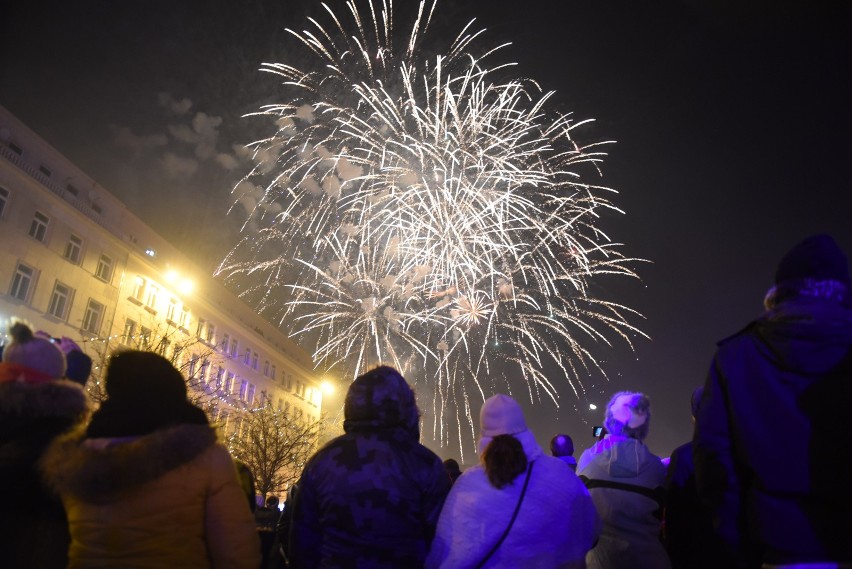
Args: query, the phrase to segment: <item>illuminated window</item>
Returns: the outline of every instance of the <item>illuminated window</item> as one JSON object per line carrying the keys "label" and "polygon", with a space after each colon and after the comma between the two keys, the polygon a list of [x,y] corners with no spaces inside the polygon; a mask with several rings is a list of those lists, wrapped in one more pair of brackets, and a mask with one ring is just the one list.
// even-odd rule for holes
{"label": "illuminated window", "polygon": [[6,188],[0,187],[0,218],[5,211],[9,196],[9,192]]}
{"label": "illuminated window", "polygon": [[83,330],[92,334],[98,334],[105,309],[104,305],[92,299],[89,299],[86,309],[82,324],[82,328]]}
{"label": "illuminated window", "polygon": [[146,301],[146,305],[154,310],[156,307],[158,297],[159,289],[156,285],[149,285],[148,290]]}
{"label": "illuminated window", "polygon": [[175,322],[175,319],[177,311],[177,300],[173,297],[169,299],[169,303],[167,307],[167,311],[166,318],[168,321]]}
{"label": "illuminated window", "polygon": [[67,314],[67,311],[70,306],[72,294],[72,289],[58,281],[57,280],[53,290],[48,308],[48,313],[60,319],[64,320]]}
{"label": "illuminated window", "polygon": [[17,267],[14,275],[10,292],[11,296],[19,300],[26,302],[29,298],[30,290],[34,277],[35,273],[34,269],[20,262]]}
{"label": "illuminated window", "polygon": [[145,289],[145,280],[142,276],[137,276],[134,281],[133,286],[133,290],[132,297],[142,302]]}
{"label": "illuminated window", "polygon": [[207,321],[204,319],[199,318],[197,326],[197,329],[196,334],[199,339],[203,339],[205,330],[206,329]]}
{"label": "illuminated window", "polygon": [[186,328],[190,320],[190,316],[188,307],[186,305],[182,305],[179,315],[179,319],[178,323],[181,328]]}
{"label": "illuminated window", "polygon": [[44,242],[49,222],[49,218],[43,213],[36,211],[32,220],[29,232],[29,236],[41,242]]}
{"label": "illuminated window", "polygon": [[133,320],[128,318],[125,322],[121,340],[124,345],[131,345],[134,339],[136,332],[137,323]]}
{"label": "illuminated window", "polygon": [[99,259],[95,274],[97,278],[108,283],[111,280],[113,272],[113,261],[108,255],[101,255]]}
{"label": "illuminated window", "polygon": [[139,343],[142,348],[149,348],[151,344],[151,339],[152,333],[151,329],[142,326],[140,333]]}
{"label": "illuminated window", "polygon": [[214,324],[208,322],[207,326],[206,337],[206,341],[211,345],[215,344],[215,332],[216,328]]}
{"label": "illuminated window", "polygon": [[72,234],[70,236],[64,252],[64,258],[74,264],[79,264],[82,246],[82,238]]}

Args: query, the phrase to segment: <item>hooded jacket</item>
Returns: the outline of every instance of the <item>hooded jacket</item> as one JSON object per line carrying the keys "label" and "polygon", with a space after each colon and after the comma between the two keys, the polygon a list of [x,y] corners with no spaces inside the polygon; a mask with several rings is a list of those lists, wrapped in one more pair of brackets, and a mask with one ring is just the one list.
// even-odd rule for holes
{"label": "hooded jacket", "polygon": [[439,457],[418,442],[418,412],[411,389],[399,374],[388,374],[374,373],[359,377],[350,387],[345,404],[344,435],[332,440],[309,460],[303,472],[295,499],[290,539],[291,567],[295,569],[312,568],[417,568],[422,566],[432,539],[440,510],[451,484]]}
{"label": "hooded jacket", "polygon": [[671,566],[666,552],[660,540],[661,518],[660,505],[653,495],[656,489],[661,493],[667,471],[660,460],[639,440],[620,436],[608,435],[603,439],[585,451],[579,460],[577,474],[586,479],[594,503],[603,523],[603,531],[597,544],[586,557],[588,569],[602,569],[631,568],[637,566],[637,560],[642,560],[641,567],[649,569],[667,569]]}
{"label": "hooded jacket", "polygon": [[216,442],[215,431],[208,426],[187,424],[159,430],[143,436],[115,438],[86,438],[82,430],[58,438],[41,460],[45,479],[60,493],[67,512],[72,541],[69,553],[69,568],[116,567],[131,568],[256,568],[260,562],[259,545],[254,522],[237,479],[235,467],[226,449]]}
{"label": "hooded jacket", "polygon": [[[528,462],[534,462],[527,490],[515,521],[506,538],[483,567],[491,569],[504,568],[546,569],[584,567],[584,557],[596,538],[600,523],[588,492],[569,466],[557,458],[545,456],[529,430],[512,435],[521,442]],[[453,486],[441,513],[436,534],[426,565],[430,569],[471,569],[481,562],[506,530],[516,508],[527,474],[521,474],[508,486],[498,490],[491,484],[482,464],[466,470]]]}
{"label": "hooded jacket", "polygon": [[[13,381],[0,382],[0,486],[4,494],[0,498],[0,550],[4,567],[14,568],[51,567],[64,568],[67,560],[67,546],[70,540],[64,513],[60,499],[41,484],[36,464],[48,445],[58,435],[84,420],[88,410],[87,398],[79,385],[63,380],[54,380],[36,384]],[[50,548],[39,547],[38,543],[52,543]],[[7,367],[0,363],[0,373]]]}
{"label": "hooded jacket", "polygon": [[849,422],[849,403],[852,399],[852,311],[836,303],[814,299],[792,299],[782,303],[732,337],[720,342],[709,373],[696,425],[694,447],[698,492],[712,511],[717,531],[727,545],[731,566],[752,564],[833,561],[852,562],[852,454],[845,443]]}

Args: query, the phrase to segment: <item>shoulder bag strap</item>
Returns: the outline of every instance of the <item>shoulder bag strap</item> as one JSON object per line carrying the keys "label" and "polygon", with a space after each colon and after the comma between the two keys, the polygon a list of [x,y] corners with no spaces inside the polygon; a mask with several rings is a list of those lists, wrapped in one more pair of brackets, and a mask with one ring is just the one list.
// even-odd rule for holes
{"label": "shoulder bag strap", "polygon": [[479,569],[485,565],[485,564],[501,545],[507,536],[513,525],[517,517],[519,510],[527,489],[534,464],[535,461],[531,461],[528,468],[524,485],[517,504],[511,519],[507,527],[500,538],[484,558],[476,565],[475,569]]}

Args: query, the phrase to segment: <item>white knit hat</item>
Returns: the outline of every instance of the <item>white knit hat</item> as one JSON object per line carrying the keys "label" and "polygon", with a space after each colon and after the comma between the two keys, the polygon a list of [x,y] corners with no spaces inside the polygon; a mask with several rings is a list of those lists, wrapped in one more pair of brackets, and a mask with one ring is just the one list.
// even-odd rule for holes
{"label": "white knit hat", "polygon": [[480,412],[480,437],[493,437],[505,434],[516,434],[527,430],[522,409],[516,401],[507,395],[496,394],[485,401]]}

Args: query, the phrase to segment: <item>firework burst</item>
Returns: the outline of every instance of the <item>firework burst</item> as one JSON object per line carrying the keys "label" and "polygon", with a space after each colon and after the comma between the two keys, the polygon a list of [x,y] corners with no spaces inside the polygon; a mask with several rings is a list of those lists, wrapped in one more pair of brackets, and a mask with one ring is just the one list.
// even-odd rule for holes
{"label": "firework burst", "polygon": [[[588,288],[595,278],[607,274],[634,276],[630,262],[598,227],[600,212],[618,209],[606,198],[613,190],[584,181],[581,172],[596,173],[601,143],[580,145],[573,132],[584,124],[551,109],[550,97],[529,80],[506,79],[508,65],[491,65],[496,49],[477,54],[470,23],[445,47],[427,42],[435,3],[421,3],[403,42],[396,39],[392,2],[357,4],[349,1],[341,17],[324,4],[328,25],[310,17],[308,30],[290,31],[307,49],[312,60],[304,69],[283,63],[265,64],[264,69],[281,77],[288,102],[262,108],[259,113],[274,118],[275,134],[253,144],[256,166],[234,192],[250,212],[243,240],[221,264],[220,271],[241,287],[245,296],[297,334],[316,341],[315,359],[323,366],[340,368],[353,375],[380,361],[394,364],[431,395],[433,436],[442,443],[456,438],[462,451],[475,437],[471,409],[496,389],[524,389],[532,400],[557,399],[562,384],[581,391],[581,376],[600,367],[587,346],[643,334],[627,320],[636,313],[624,306],[594,297]],[[561,378],[547,377],[544,369],[559,369]]]}

